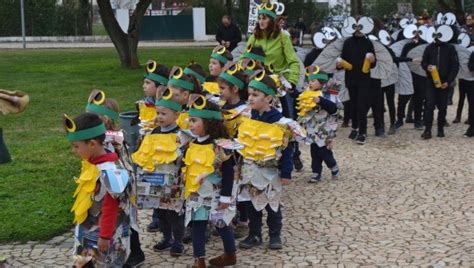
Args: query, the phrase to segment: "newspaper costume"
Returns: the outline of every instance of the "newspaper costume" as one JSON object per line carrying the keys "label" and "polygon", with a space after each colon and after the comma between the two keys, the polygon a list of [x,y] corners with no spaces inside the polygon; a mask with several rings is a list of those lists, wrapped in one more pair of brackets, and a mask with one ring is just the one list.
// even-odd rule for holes
{"label": "newspaper costume", "polygon": [[[82,160],[82,167],[80,176],[76,179],[77,187],[74,195],[75,201],[71,210],[75,214],[74,223],[76,223],[74,234],[74,259],[78,260],[92,256],[91,262],[98,267],[110,267],[123,266],[130,252],[130,230],[131,220],[130,215],[132,208],[130,201],[130,194],[131,190],[129,173],[123,166],[116,155],[115,156],[114,160],[107,160],[98,164],[94,164],[86,160]],[[97,251],[97,243],[99,239],[100,225],[103,203],[108,195],[119,201],[118,216],[115,224],[108,251],[105,253]],[[92,128],[76,131],[75,122],[67,116],[65,116],[65,124],[69,141],[86,140],[97,136],[101,133],[105,133],[105,126],[102,124]]]}

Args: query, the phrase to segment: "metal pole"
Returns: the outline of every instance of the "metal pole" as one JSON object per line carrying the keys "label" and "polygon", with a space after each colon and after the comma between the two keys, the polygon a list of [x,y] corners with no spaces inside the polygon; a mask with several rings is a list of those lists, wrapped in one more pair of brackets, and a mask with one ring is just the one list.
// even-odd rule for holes
{"label": "metal pole", "polygon": [[22,32],[23,44],[23,48],[26,49],[26,43],[25,30],[25,26],[24,9],[24,0],[20,0],[21,8],[21,22]]}

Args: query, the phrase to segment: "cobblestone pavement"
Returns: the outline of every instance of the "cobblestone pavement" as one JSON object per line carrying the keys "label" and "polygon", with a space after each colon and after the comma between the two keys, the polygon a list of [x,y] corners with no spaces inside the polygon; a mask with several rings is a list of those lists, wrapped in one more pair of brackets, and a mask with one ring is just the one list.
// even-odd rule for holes
{"label": "cobblestone pavement", "polygon": [[[341,168],[341,177],[337,179],[327,179],[330,175],[326,167],[323,181],[316,185],[306,183],[310,173],[310,160],[308,156],[308,148],[304,147],[304,172],[296,173],[292,184],[287,187],[283,201],[285,206],[283,231],[284,249],[279,251],[269,251],[265,243],[254,250],[238,250],[238,267],[371,267],[375,266],[440,267],[474,267],[474,140],[461,137],[468,126],[461,123],[446,128],[446,137],[424,141],[419,138],[421,132],[413,129],[413,125],[407,123],[396,135],[383,139],[369,135],[367,145],[360,146],[347,139],[349,129],[341,129],[338,133],[335,154]],[[0,246],[0,255],[5,255],[10,266],[34,267],[63,266],[70,263],[71,233],[44,243],[34,243]],[[160,235],[145,232],[141,234],[142,244],[146,254],[146,267],[186,267],[193,263],[192,250],[188,245],[185,256],[173,258],[166,253],[153,253],[152,246],[160,239]],[[222,243],[215,237],[207,246],[207,256],[217,256],[222,250]],[[149,223],[150,212],[139,215],[142,227]],[[450,106],[449,123],[453,118],[454,106]],[[373,128],[369,128],[369,134],[373,134]],[[269,241],[265,234],[264,240]]]}

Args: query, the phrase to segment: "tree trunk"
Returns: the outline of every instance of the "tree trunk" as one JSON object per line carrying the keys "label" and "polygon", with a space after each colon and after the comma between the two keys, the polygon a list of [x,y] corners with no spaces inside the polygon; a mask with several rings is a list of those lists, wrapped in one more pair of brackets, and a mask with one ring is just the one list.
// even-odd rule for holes
{"label": "tree trunk", "polygon": [[351,16],[355,16],[362,15],[362,1],[360,0],[351,0]]}
{"label": "tree trunk", "polygon": [[137,51],[139,39],[139,26],[142,19],[147,8],[151,3],[152,0],[140,0],[137,5],[133,13],[130,17],[128,33],[124,33],[117,21],[111,6],[110,0],[97,0],[98,7],[102,22],[117,51],[122,67],[129,68],[139,68],[140,65]]}
{"label": "tree trunk", "polygon": [[140,24],[148,6],[151,4],[152,0],[143,0],[138,3],[133,13],[130,17],[130,20],[128,30],[128,40],[130,55],[130,68],[139,68],[140,66],[138,55],[139,29]]}

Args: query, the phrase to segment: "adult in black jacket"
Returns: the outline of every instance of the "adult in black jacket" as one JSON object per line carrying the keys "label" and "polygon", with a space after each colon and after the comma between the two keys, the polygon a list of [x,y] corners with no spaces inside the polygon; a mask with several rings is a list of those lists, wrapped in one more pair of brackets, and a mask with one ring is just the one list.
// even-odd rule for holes
{"label": "adult in black jacket", "polygon": [[[446,117],[449,91],[456,77],[459,70],[459,62],[457,53],[454,46],[448,43],[444,43],[436,39],[435,42],[427,46],[424,52],[421,66],[427,73],[427,82],[426,101],[424,118],[425,124],[425,130],[421,137],[424,139],[430,139],[433,120],[433,116],[435,105],[438,109],[438,130],[437,137],[444,137],[444,126],[446,122]],[[441,82],[441,88],[436,88],[431,75],[431,71],[435,68],[438,70]]]}
{"label": "adult in black jacket", "polygon": [[219,43],[220,44],[224,46],[230,51],[232,51],[242,39],[242,35],[240,29],[233,23],[232,22],[229,16],[225,15],[224,15],[222,19],[222,24],[218,27],[216,35],[216,39]]}
{"label": "adult in black jacket", "polygon": [[[466,137],[474,137],[474,81],[469,81],[465,80],[466,86],[466,91],[468,102],[468,113],[469,127],[464,135]],[[468,67],[471,72],[473,72],[474,70],[474,53],[471,53],[469,60]]]}
{"label": "adult in black jacket", "polygon": [[[369,106],[369,92],[371,85],[370,71],[367,73],[363,73],[362,70],[363,62],[368,54],[371,62],[371,68],[375,67],[376,61],[373,43],[360,32],[356,30],[355,35],[345,40],[341,54],[341,58],[352,64],[352,70],[345,70],[345,82],[348,89],[351,101],[351,112],[352,130],[349,136],[350,139],[356,139],[358,144],[365,144],[367,133],[367,114]],[[338,61],[337,68],[342,68],[342,64]]]}

